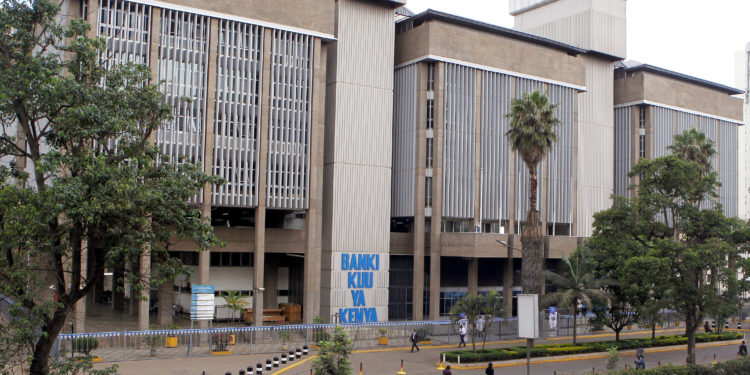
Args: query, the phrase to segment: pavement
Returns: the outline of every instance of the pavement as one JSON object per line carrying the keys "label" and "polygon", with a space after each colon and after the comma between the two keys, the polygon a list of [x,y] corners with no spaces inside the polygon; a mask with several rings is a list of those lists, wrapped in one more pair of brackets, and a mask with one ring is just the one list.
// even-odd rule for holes
{"label": "pavement", "polygon": [[[363,368],[362,375],[394,374],[400,370],[400,362],[404,360],[404,373],[417,375],[442,374],[437,368],[441,352],[455,348],[455,345],[424,345],[419,352],[411,353],[408,347],[380,348],[365,350],[356,350],[350,357],[354,374],[359,374],[360,362]],[[171,374],[189,374],[224,375],[228,370],[234,375],[239,374],[239,370],[262,363],[274,354],[257,354],[171,359],[160,359],[117,362],[120,374],[152,375]],[[531,374],[569,375],[595,372],[600,373],[605,368],[606,354],[593,354],[572,356],[574,358],[541,358],[531,366]],[[646,360],[647,368],[655,367],[659,364],[683,364],[685,360],[685,346],[667,348],[652,348],[646,350]],[[698,363],[709,364],[716,357],[720,362],[736,358],[738,348],[736,343],[712,343],[713,346],[696,349]],[[310,375],[313,355],[299,359],[281,368],[276,368],[269,372],[264,371],[263,375]],[[526,374],[525,363],[513,363],[507,361],[503,363],[496,363],[496,374]],[[578,336],[579,342],[608,340],[614,340],[614,335],[609,333]],[[487,347],[499,347],[525,344],[525,340],[508,340],[492,343]],[[559,337],[542,340],[535,340],[537,344],[572,342],[572,337]],[[623,368],[627,364],[632,367],[634,356],[627,351],[622,354],[618,367]],[[650,331],[638,331],[621,334],[621,338],[650,337]],[[484,369],[454,369],[453,373],[464,375],[484,374]],[[657,335],[671,335],[685,332],[681,328],[657,330]],[[107,367],[113,363],[98,363],[95,368]]]}

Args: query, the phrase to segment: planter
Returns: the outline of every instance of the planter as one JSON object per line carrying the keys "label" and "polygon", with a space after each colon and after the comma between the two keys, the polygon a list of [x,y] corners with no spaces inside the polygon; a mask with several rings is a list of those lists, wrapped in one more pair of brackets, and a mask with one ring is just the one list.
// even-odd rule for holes
{"label": "planter", "polygon": [[230,351],[226,350],[224,351],[213,351],[212,350],[211,355],[230,355],[233,353]]}
{"label": "planter", "polygon": [[177,347],[178,343],[177,337],[175,336],[168,336],[166,339],[166,341],[165,346],[168,348],[173,348]]}
{"label": "planter", "polygon": [[282,344],[281,350],[285,352],[285,351],[289,350],[288,349],[286,344]]}
{"label": "planter", "polygon": [[384,346],[388,345],[389,340],[388,337],[385,337],[383,336],[378,338],[378,345],[380,345]]}
{"label": "planter", "polygon": [[420,340],[420,344],[425,344],[430,345],[428,344],[433,344],[433,341],[431,340]]}
{"label": "planter", "polygon": [[628,330],[632,330],[632,325],[628,325],[627,328]]}
{"label": "planter", "polygon": [[233,345],[235,344],[235,340],[236,340],[235,334],[231,334],[229,335],[230,337],[228,345]]}

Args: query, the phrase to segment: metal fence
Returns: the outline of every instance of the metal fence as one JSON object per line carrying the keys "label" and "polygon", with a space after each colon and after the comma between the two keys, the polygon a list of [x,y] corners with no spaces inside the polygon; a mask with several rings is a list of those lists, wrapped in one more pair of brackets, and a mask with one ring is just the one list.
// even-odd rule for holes
{"label": "metal fence", "polygon": [[[63,334],[58,337],[57,345],[64,355],[78,355],[89,354],[99,357],[104,361],[140,360],[151,358],[173,358],[207,356],[215,352],[227,351],[236,354],[282,353],[307,346],[313,350],[315,342],[332,337],[336,324],[316,324],[263,327],[242,327],[203,329],[134,331],[73,334]],[[456,344],[460,341],[457,325],[448,320],[443,321],[393,322],[339,325],[348,333],[355,349],[378,347],[382,328],[390,346],[409,346],[412,330],[417,330],[422,340],[429,340],[436,344]],[[518,318],[496,318],[487,329],[487,342],[518,339]],[[540,337],[570,336],[573,332],[573,317],[569,315],[559,315],[555,327],[551,328],[547,315],[540,318]],[[592,326],[588,319],[594,315],[578,315],[577,330],[579,335],[591,332]],[[481,343],[484,338],[476,334],[476,342]],[[470,334],[465,339],[470,345]]]}

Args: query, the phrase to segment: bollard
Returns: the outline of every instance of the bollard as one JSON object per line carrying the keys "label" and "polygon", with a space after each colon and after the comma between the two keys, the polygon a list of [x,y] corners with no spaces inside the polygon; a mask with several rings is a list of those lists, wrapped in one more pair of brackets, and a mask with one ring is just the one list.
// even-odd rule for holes
{"label": "bollard", "polygon": [[742,325],[741,320],[737,322],[737,329],[742,329]]}
{"label": "bollard", "polygon": [[592,367],[592,374],[596,374],[595,369],[595,367]]}
{"label": "bollard", "polygon": [[263,369],[263,367],[261,363],[257,363],[256,368],[256,375],[262,375]]}
{"label": "bollard", "polygon": [[304,345],[303,348],[303,355],[308,355],[309,353],[309,349],[307,345]]}
{"label": "bollard", "polygon": [[718,363],[716,359],[716,354],[713,355],[713,360],[712,364],[714,364],[714,365]]}
{"label": "bollard", "polygon": [[252,366],[248,366],[247,369],[246,374],[249,375],[254,375],[254,368]]}
{"label": "bollard", "polygon": [[294,361],[295,357],[294,355],[294,351],[289,351],[288,354],[289,360],[290,362]]}
{"label": "bollard", "polygon": [[657,367],[661,367],[661,364],[659,360],[658,363]]}
{"label": "bollard", "polygon": [[361,361],[360,366],[359,375],[362,375],[363,371],[363,364]]}
{"label": "bollard", "polygon": [[272,360],[268,359],[267,358],[265,365],[265,367],[266,371],[270,371],[272,368]]}
{"label": "bollard", "polygon": [[302,350],[299,348],[297,348],[295,353],[296,357],[297,358],[301,358],[302,354]]}
{"label": "bollard", "polygon": [[231,375],[231,372],[230,371],[226,371],[225,375]]}
{"label": "bollard", "polygon": [[727,320],[725,323],[725,329],[728,329],[729,327],[729,323]]}
{"label": "bollard", "polygon": [[398,375],[405,375],[406,373],[404,371],[404,362],[402,358],[401,362],[400,369],[401,370],[396,373]]}
{"label": "bollard", "polygon": [[245,370],[239,370],[239,375],[245,375]]}
{"label": "bollard", "polygon": [[282,364],[286,364],[287,362],[287,354],[285,353],[281,355],[281,362]]}
{"label": "bollard", "polygon": [[625,370],[628,370],[628,364],[625,364]]}
{"label": "bollard", "polygon": [[278,357],[274,357],[273,360],[273,367],[279,367],[279,359]]}

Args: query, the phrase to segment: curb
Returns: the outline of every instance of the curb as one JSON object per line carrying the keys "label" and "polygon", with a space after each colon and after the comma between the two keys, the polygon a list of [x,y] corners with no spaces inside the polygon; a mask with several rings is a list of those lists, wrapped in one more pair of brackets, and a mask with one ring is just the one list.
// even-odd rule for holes
{"label": "curb", "polygon": [[[565,362],[581,360],[606,358],[609,354],[605,352],[599,352],[597,353],[588,353],[575,355],[555,356],[558,358],[543,357],[531,358],[531,364],[553,363],[558,362]],[[683,350],[687,348],[686,344],[682,345],[646,348],[644,350],[645,354],[652,353],[656,353]],[[740,344],[743,339],[696,344],[696,348],[716,347],[734,345]],[[493,365],[493,368],[520,366],[526,365],[526,359],[515,359],[501,362]],[[450,364],[452,370],[475,370],[487,368],[487,361],[481,364],[476,364],[464,366]],[[637,351],[632,349],[619,352],[620,355],[631,354],[635,354]],[[446,365],[438,362],[437,367],[442,370]]]}

